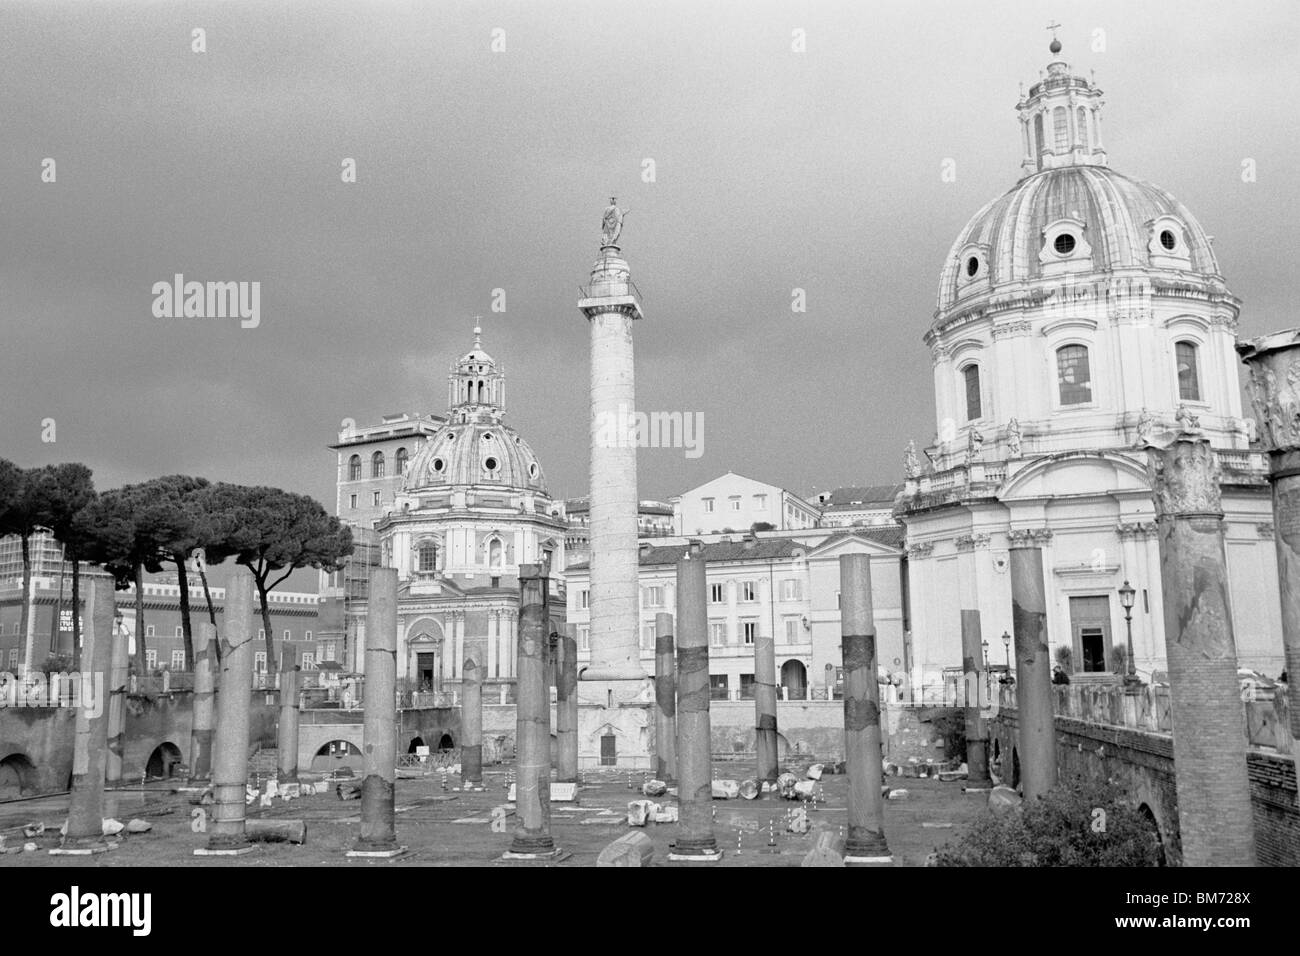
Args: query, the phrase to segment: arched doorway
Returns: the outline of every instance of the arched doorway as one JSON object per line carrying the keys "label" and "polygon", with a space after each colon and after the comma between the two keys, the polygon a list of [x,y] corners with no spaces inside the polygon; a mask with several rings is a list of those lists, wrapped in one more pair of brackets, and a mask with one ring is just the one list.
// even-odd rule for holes
{"label": "arched doorway", "polygon": [[786,661],[781,670],[781,682],[786,691],[785,697],[790,700],[801,700],[806,698],[806,668],[802,662],[794,659]]}
{"label": "arched doorway", "polygon": [[1167,863],[1163,840],[1157,819],[1148,805],[1144,803],[1138,807],[1139,813],[1147,823],[1150,831],[1150,836],[1157,850],[1157,866],[1164,867]]}
{"label": "arched doorway", "polygon": [[418,748],[426,746],[422,736],[415,736],[410,741],[407,752],[409,754],[415,754]]}
{"label": "arched doorway", "polygon": [[310,769],[314,772],[330,772],[346,767],[356,773],[363,769],[362,751],[350,742],[339,739],[330,741],[320,747],[313,758]]}
{"label": "arched doorway", "polygon": [[454,749],[454,741],[451,734],[443,733],[439,741],[438,750],[442,752],[450,751]]}
{"label": "arched doorway", "polygon": [[164,742],[154,749],[147,761],[145,771],[146,777],[153,778],[168,779],[172,777],[175,766],[181,762],[181,753],[178,747],[169,742]]}
{"label": "arched doorway", "polygon": [[14,753],[0,760],[0,799],[11,799],[21,796],[35,786],[35,767],[24,754]]}

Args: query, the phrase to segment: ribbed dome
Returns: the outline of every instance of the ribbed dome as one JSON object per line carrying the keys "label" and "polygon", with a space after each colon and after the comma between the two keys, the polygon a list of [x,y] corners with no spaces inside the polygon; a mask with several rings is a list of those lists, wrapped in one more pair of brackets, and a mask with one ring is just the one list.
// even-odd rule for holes
{"label": "ribbed dome", "polygon": [[1044,277],[1044,259],[1055,268],[1048,229],[1068,219],[1082,224],[1082,230],[1067,225],[1050,231],[1081,233],[1067,243],[1076,255],[1090,253],[1090,265],[1067,271],[1079,275],[1133,268],[1174,270],[1219,278],[1219,267],[1204,230],[1185,206],[1163,189],[1129,177],[1102,165],[1075,165],[1045,170],[1023,178],[1014,188],[979,211],[957,237],[943,268],[938,295],[939,321],[952,305],[1006,285]]}
{"label": "ribbed dome", "polygon": [[408,468],[403,488],[408,492],[456,486],[493,485],[506,489],[547,493],[545,479],[540,465],[528,444],[509,427],[501,423],[469,422],[448,424],[423,445]]}

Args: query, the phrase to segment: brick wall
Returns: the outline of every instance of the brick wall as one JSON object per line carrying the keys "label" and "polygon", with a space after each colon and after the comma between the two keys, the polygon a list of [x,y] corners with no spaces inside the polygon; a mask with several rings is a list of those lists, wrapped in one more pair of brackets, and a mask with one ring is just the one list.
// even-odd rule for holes
{"label": "brick wall", "polygon": [[1297,805],[1297,786],[1296,765],[1293,757],[1251,752],[1246,760],[1251,796],[1258,862],[1262,865],[1295,866],[1300,863],[1300,809]]}

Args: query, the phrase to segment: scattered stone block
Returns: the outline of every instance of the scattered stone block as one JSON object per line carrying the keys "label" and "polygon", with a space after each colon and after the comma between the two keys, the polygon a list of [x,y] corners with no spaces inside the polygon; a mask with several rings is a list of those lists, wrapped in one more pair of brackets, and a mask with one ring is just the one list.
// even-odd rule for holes
{"label": "scattered stone block", "polygon": [[264,792],[264,796],[271,797],[273,798],[279,794],[279,789],[278,782],[274,779],[268,779],[265,785]]}
{"label": "scattered stone block", "polygon": [[822,764],[813,764],[808,769],[806,773],[807,780],[817,781],[821,779],[823,773],[824,765]]}
{"label": "scattered stone block", "polygon": [[662,805],[657,803],[652,805],[652,809],[650,815],[651,822],[660,823],[674,823],[679,821],[679,808],[674,805]]}
{"label": "scattered stone block", "polygon": [[126,825],[125,829],[127,833],[136,834],[146,833],[152,830],[153,826],[152,824],[144,820],[136,818],[129,821]]}
{"label": "scattered stone block", "polygon": [[845,840],[829,830],[824,830],[819,833],[813,846],[804,857],[800,865],[804,867],[844,867]]}
{"label": "scattered stone block", "polygon": [[908,790],[900,788],[901,789],[891,789],[887,795],[887,799],[892,800],[899,800],[908,799],[910,795]]}
{"label": "scattered stone block", "polygon": [[797,781],[793,789],[794,799],[809,800],[813,799],[818,783],[814,780]]}
{"label": "scattered stone block", "polygon": [[667,791],[667,784],[663,781],[655,779],[645,781],[642,787],[642,791],[645,796],[652,797],[663,796]]}
{"label": "scattered stone block", "polygon": [[922,828],[951,828],[955,825],[951,822],[927,822],[922,822]]}
{"label": "scattered stone block", "polygon": [[937,778],[942,782],[951,782],[968,778],[968,772],[965,770],[955,770],[951,771],[940,771]]}
{"label": "scattered stone block", "polygon": [[794,774],[786,772],[781,774],[778,778],[777,783],[778,789],[781,796],[786,799],[794,799],[794,787],[798,781]]}
{"label": "scattered stone block", "polygon": [[42,821],[24,826],[23,833],[24,837],[31,838],[43,834],[45,830],[45,825]]}
{"label": "scattered stone block", "polygon": [[712,783],[712,799],[735,799],[739,797],[739,783],[734,780],[714,780]]}
{"label": "scattered stone block", "polygon": [[28,842],[23,845],[22,850],[24,852],[36,852],[38,848],[37,844],[33,842]]}
{"label": "scattered stone block", "polygon": [[115,836],[120,833],[126,826],[119,821],[111,818],[106,818],[102,820],[102,834],[105,836]]}
{"label": "scattered stone block", "polygon": [[629,826],[640,827],[645,827],[649,818],[651,802],[643,800],[636,800],[628,802],[627,823]]}
{"label": "scattered stone block", "polygon": [[359,800],[361,797],[361,785],[354,783],[343,782],[336,785],[336,794],[340,800]]}
{"label": "scattered stone block", "polygon": [[289,783],[280,787],[280,794],[286,800],[300,797],[303,791],[301,783]]}
{"label": "scattered stone block", "polygon": [[646,834],[638,831],[625,834],[606,846],[598,856],[597,867],[639,867],[650,866],[653,858],[654,848],[653,843]]}
{"label": "scattered stone block", "polygon": [[739,794],[741,798],[749,800],[757,799],[759,795],[759,789],[757,781],[751,779],[747,779],[741,782],[739,789]]}
{"label": "scattered stone block", "polygon": [[989,792],[988,806],[997,813],[1010,809],[1018,808],[1021,803],[1021,796],[1013,789],[1003,785],[997,785]]}

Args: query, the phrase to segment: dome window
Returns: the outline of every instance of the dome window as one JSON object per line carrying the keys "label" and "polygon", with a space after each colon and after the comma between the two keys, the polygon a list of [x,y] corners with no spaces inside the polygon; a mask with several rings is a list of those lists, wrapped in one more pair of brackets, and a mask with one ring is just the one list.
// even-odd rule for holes
{"label": "dome window", "polygon": [[1181,401],[1201,401],[1201,394],[1199,382],[1197,354],[1198,350],[1195,342],[1185,341],[1178,341],[1175,346],[1176,367],[1179,395]]}
{"label": "dome window", "polygon": [[493,435],[490,433],[484,433],[482,436],[482,441],[489,442],[493,440]]}
{"label": "dome window", "polygon": [[1056,351],[1058,379],[1059,401],[1060,406],[1082,405],[1091,403],[1093,398],[1088,347],[1077,344],[1067,344]]}
{"label": "dome window", "polygon": [[1177,240],[1174,234],[1171,230],[1166,229],[1161,231],[1159,237],[1159,241],[1163,248],[1169,251],[1175,250],[1177,246]]}
{"label": "dome window", "polygon": [[979,270],[980,263],[978,257],[972,256],[967,259],[966,268],[966,273],[968,277],[972,277],[976,276]]}
{"label": "dome window", "polygon": [[498,460],[494,457],[489,457],[484,460],[484,466],[488,472],[495,472],[498,467]]}
{"label": "dome window", "polygon": [[1053,244],[1053,248],[1058,255],[1065,256],[1069,255],[1074,251],[1076,244],[1074,236],[1069,233],[1062,233],[1055,238]]}
{"label": "dome window", "polygon": [[445,464],[442,458],[434,458],[432,464],[433,469],[435,473],[440,473],[445,469]]}
{"label": "dome window", "polygon": [[536,462],[532,462],[534,463],[530,463],[528,470],[529,477],[535,479],[538,474],[538,466]]}
{"label": "dome window", "polygon": [[980,371],[978,364],[972,363],[964,368],[962,372],[964,382],[966,415],[967,421],[975,421],[982,417],[982,409]]}

